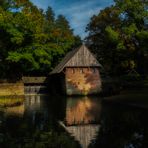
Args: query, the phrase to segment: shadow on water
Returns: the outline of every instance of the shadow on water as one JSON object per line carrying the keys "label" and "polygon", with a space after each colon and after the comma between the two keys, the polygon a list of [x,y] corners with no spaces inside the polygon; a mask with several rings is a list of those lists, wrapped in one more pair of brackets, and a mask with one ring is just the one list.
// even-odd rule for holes
{"label": "shadow on water", "polygon": [[100,129],[97,135],[95,140],[89,145],[89,148],[137,148],[147,148],[148,146],[148,119],[147,121],[148,110],[144,109],[140,109],[132,107],[128,107],[124,105],[114,104],[103,104],[102,107],[101,122]]}

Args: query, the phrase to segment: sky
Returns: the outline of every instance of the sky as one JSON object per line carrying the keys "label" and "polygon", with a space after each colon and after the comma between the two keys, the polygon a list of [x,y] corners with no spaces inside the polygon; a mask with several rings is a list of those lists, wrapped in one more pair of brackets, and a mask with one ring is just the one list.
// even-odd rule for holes
{"label": "sky", "polygon": [[48,6],[52,7],[56,15],[56,16],[60,14],[64,15],[69,22],[71,27],[74,31],[74,34],[77,35],[81,36],[82,40],[83,39],[85,38],[87,34],[85,31],[85,29],[90,20],[90,19],[94,14],[98,14],[101,9],[105,9],[104,8],[113,4],[113,0],[31,0],[34,4],[38,6],[38,7],[43,9],[46,10]]}

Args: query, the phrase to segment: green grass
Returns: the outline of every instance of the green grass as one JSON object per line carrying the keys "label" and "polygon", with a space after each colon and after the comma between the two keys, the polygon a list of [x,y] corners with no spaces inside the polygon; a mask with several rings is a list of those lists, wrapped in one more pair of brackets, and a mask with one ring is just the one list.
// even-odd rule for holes
{"label": "green grass", "polygon": [[1,83],[0,86],[0,96],[13,96],[20,95],[24,95],[24,87],[22,83]]}

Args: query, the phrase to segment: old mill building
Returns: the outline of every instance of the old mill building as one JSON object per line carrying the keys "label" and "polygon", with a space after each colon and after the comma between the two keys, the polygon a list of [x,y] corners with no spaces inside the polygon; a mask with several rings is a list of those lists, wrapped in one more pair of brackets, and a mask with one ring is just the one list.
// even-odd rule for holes
{"label": "old mill building", "polygon": [[67,54],[63,60],[59,63],[51,73],[51,84],[55,86],[54,89],[54,91],[62,91],[64,94],[69,95],[83,95],[98,94],[101,90],[101,81],[100,72],[101,65],[90,51],[85,45],[82,45],[82,46],[78,48],[73,50]]}

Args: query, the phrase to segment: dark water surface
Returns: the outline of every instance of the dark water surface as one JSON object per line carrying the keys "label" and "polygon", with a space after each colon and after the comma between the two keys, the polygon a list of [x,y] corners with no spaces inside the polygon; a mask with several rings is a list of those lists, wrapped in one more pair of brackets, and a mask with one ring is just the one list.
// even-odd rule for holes
{"label": "dark water surface", "polygon": [[[32,96],[27,95],[22,103],[9,107],[0,107],[0,147],[3,148],[71,148],[77,148],[81,147],[100,148],[148,148],[148,100],[147,102],[148,97],[147,92],[139,94],[135,92],[125,93],[121,94],[121,95],[103,98],[88,96],[90,97],[72,97],[50,96],[44,96],[36,95]],[[136,101],[133,101],[134,95]],[[129,99],[132,98],[132,101]]]}

